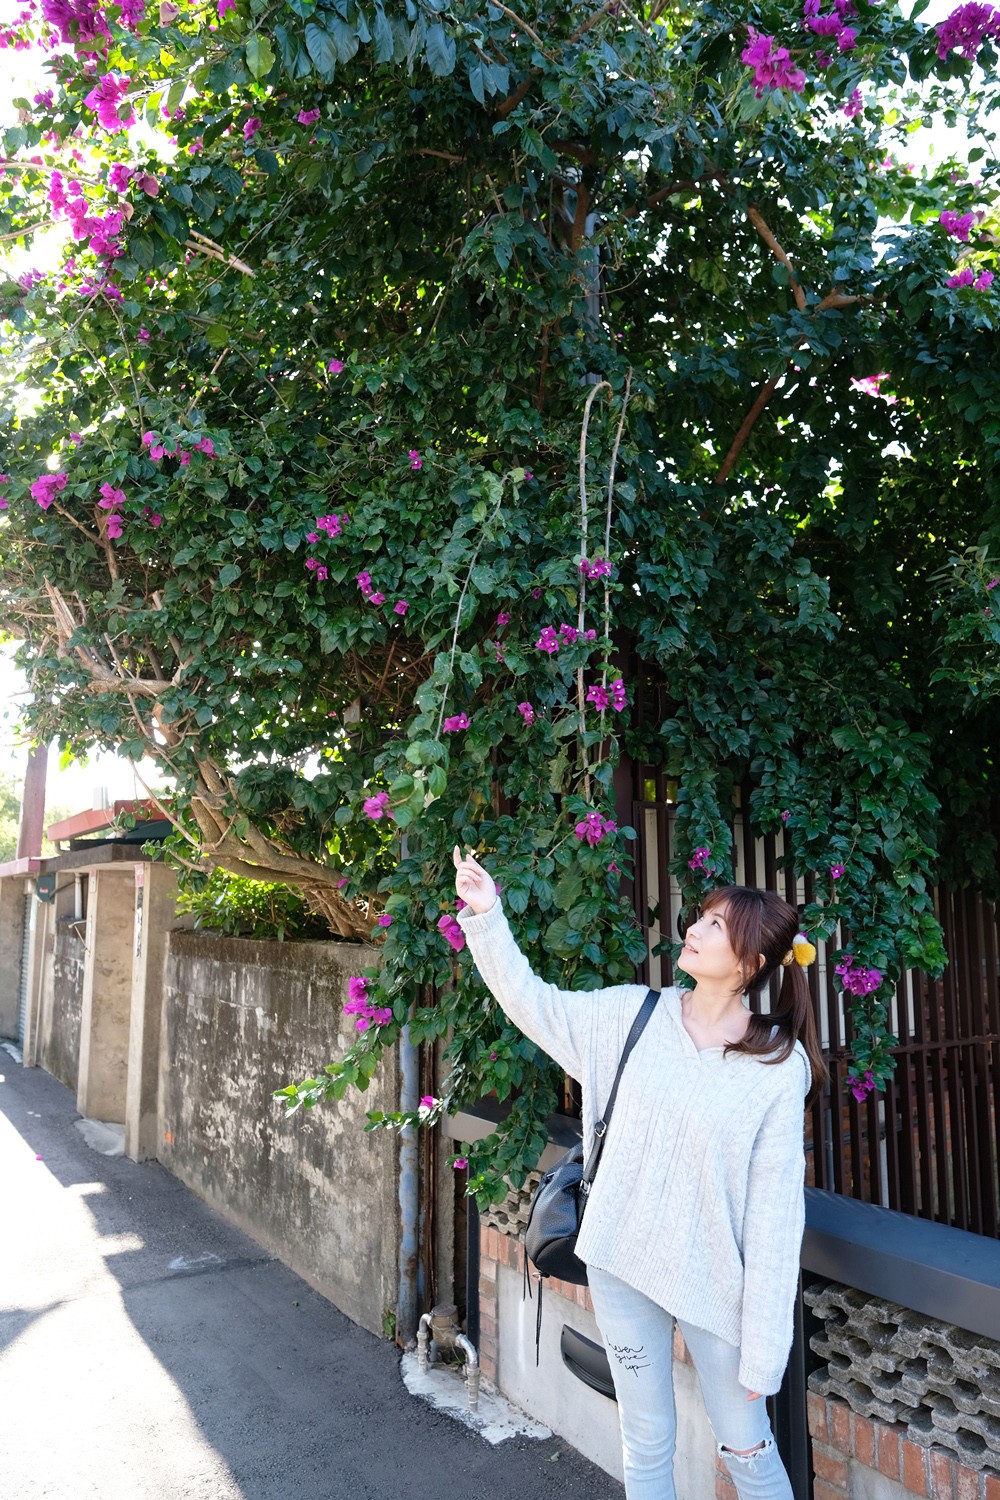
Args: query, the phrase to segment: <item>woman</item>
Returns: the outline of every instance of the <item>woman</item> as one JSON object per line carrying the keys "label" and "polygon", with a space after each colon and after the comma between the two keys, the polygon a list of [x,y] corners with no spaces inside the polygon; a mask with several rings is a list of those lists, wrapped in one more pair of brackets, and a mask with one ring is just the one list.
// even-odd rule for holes
{"label": "woman", "polygon": [[[762,1396],[779,1390],[790,1348],[804,1214],[803,1112],[826,1078],[804,973],[792,953],[799,923],[795,909],[773,893],[731,886],[708,893],[687,932],[679,963],[695,987],[665,989],[624,1071],[614,1114],[576,1248],[587,1267],[592,1300],[614,1375],[623,1440],[627,1500],[674,1500],[675,1412],[672,1379],[673,1327],[676,1318],[696,1369],[716,1441],[741,1500],[791,1500],[791,1486],[776,1449]],[[458,918],[481,976],[508,1016],[582,1086],[585,1142],[606,1102],[629,1029],[647,990],[633,983],[592,991],[565,991],[536,977],[511,935],[492,876],[455,846],[456,893],[467,905]],[[765,1018],[749,1011],[744,992],[758,993],[783,966],[779,1010]]]}

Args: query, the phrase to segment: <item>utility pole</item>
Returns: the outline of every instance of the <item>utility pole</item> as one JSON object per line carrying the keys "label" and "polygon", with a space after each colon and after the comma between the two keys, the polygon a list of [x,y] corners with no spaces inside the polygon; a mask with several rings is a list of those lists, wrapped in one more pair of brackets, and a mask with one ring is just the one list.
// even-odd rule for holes
{"label": "utility pole", "polygon": [[40,744],[30,751],[25,776],[17,850],[17,859],[40,857],[43,834],[48,744]]}

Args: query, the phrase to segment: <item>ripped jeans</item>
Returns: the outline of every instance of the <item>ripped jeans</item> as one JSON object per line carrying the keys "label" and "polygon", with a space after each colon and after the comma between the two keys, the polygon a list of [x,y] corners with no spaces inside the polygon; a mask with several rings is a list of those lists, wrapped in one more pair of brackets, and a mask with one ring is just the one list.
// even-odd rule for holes
{"label": "ripped jeans", "polygon": [[[615,1383],[622,1435],[626,1500],[675,1500],[673,1463],[676,1441],[676,1423],[673,1384],[673,1316],[641,1293],[606,1272],[589,1267],[589,1284],[597,1321],[604,1340]],[[704,1401],[717,1444],[741,1500],[792,1500],[791,1485],[775,1444],[763,1397],[750,1402],[738,1379],[739,1349],[709,1332],[677,1320],[696,1370]],[[741,1457],[740,1450],[758,1450]]]}

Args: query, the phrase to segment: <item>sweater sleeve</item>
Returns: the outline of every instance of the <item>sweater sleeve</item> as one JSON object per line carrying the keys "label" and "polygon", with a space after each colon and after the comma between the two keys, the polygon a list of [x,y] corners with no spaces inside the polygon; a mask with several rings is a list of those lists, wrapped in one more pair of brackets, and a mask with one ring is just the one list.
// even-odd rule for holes
{"label": "sweater sleeve", "polygon": [[804,1087],[788,1088],[770,1107],[760,1127],[752,1150],[744,1223],[743,1244],[744,1282],[739,1380],[745,1388],[768,1396],[780,1388],[792,1343],[795,1296],[797,1291],[804,1221]]}
{"label": "sweater sleeve", "polygon": [[583,1081],[584,1060],[593,1034],[597,1008],[613,996],[621,996],[621,987],[586,991],[562,990],[538,977],[514,940],[499,897],[487,913],[475,914],[467,907],[458,916],[479,973],[507,1016],[577,1081]]}

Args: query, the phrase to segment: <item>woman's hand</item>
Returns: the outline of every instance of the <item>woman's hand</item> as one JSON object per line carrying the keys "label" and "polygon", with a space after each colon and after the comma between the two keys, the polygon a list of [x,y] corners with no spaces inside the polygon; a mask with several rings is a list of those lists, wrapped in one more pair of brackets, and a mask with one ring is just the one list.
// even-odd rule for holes
{"label": "woman's hand", "polygon": [[752,1392],[748,1392],[747,1399],[749,1401],[760,1399],[762,1400],[761,1393],[757,1393],[750,1391]]}
{"label": "woman's hand", "polygon": [[470,852],[464,859],[457,844],[453,850],[453,860],[456,871],[456,894],[477,914],[483,914],[490,910],[496,901],[496,890],[493,878],[476,860]]}

